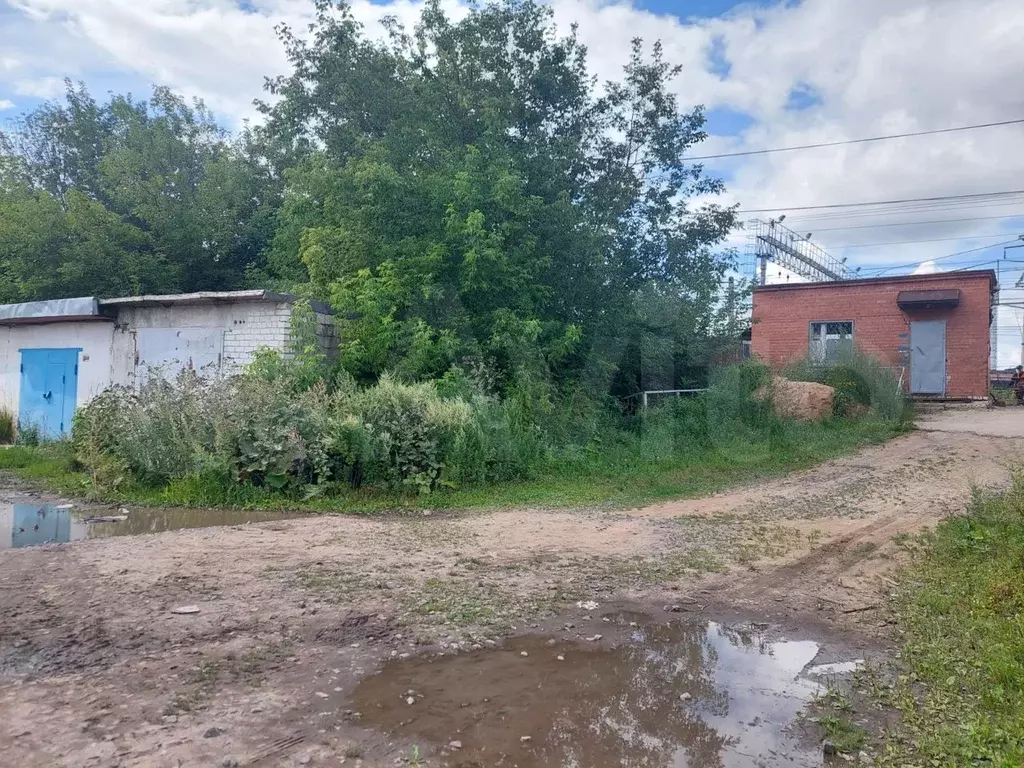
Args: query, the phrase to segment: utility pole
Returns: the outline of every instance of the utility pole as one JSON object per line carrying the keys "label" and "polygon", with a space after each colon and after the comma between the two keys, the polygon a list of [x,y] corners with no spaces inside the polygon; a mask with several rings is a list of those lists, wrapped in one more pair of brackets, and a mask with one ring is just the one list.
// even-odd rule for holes
{"label": "utility pole", "polygon": [[731,275],[728,279],[726,303],[727,319],[727,337],[731,340],[735,339],[736,332],[737,314],[735,284],[734,278]]}
{"label": "utility pole", "polygon": [[[1024,365],[1024,325],[1021,325],[1021,364]],[[1011,246],[1004,246],[1003,251],[1003,259],[1007,259],[1007,251],[1016,248],[1024,248],[1024,242],[1020,244]],[[1024,272],[1016,282],[1014,288],[1024,288]],[[996,317],[997,332],[998,334],[998,312],[999,308],[997,304],[996,312],[997,318]],[[1018,239],[1024,241],[1024,236],[1019,234]],[[998,370],[998,359],[995,364]]]}

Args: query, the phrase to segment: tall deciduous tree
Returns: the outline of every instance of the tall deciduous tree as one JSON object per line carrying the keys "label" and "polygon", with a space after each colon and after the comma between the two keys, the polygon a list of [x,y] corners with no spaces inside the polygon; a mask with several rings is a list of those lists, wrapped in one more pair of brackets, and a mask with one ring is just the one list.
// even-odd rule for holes
{"label": "tall deciduous tree", "polygon": [[[151,99],[139,101],[117,94],[104,104],[97,103],[83,85],[68,83],[64,102],[50,102],[21,117],[6,134],[0,134],[0,155],[8,159],[0,169],[5,184],[19,208],[8,214],[17,218],[25,206],[39,206],[39,216],[50,216],[51,240],[64,230],[65,242],[76,243],[44,251],[42,241],[0,242],[0,247],[20,254],[5,270],[8,274],[33,272],[33,265],[51,264],[46,276],[32,275],[9,283],[6,294],[22,298],[46,298],[73,290],[84,295],[128,291],[230,289],[243,286],[247,270],[261,268],[267,243],[272,239],[280,189],[246,132],[233,141],[201,102],[188,103],[165,87],[155,87]],[[65,240],[77,232],[85,241]]]}
{"label": "tall deciduous tree", "polygon": [[685,157],[688,150],[705,138],[703,109],[681,110],[670,86],[681,71],[665,62],[661,46],[635,42],[620,80],[599,85],[587,69],[586,52],[573,31],[559,36],[548,8],[530,0],[510,0],[471,9],[461,21],[448,19],[437,0],[428,1],[413,32],[390,21],[385,41],[368,39],[344,2],[316,0],[316,16],[307,38],[280,30],[294,73],[267,83],[275,102],[263,105],[266,122],[261,135],[270,157],[284,168],[287,185],[270,263],[280,274],[309,281],[311,291],[334,302],[343,319],[343,352],[349,369],[369,379],[392,367],[413,377],[438,375],[459,356],[481,357],[507,379],[521,363],[508,354],[511,336],[536,349],[545,373],[571,378],[602,353],[596,340],[630,336],[640,324],[636,298],[653,290],[687,305],[680,318],[710,313],[728,260],[714,252],[734,224],[734,209],[690,201],[720,192],[723,185]]}

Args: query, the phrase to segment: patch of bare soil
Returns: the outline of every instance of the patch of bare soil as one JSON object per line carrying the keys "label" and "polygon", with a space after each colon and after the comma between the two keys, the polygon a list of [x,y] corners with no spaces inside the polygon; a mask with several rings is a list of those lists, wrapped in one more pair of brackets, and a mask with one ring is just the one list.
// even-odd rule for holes
{"label": "patch of bare soil", "polygon": [[[395,714],[375,719],[361,711],[356,686],[383,665],[430,654],[473,654],[498,646],[507,637],[542,632],[556,622],[561,642],[586,644],[595,627],[563,617],[587,613],[589,602],[625,601],[642,611],[715,618],[737,610],[777,626],[869,638],[880,629],[876,610],[896,555],[892,536],[916,531],[963,507],[974,486],[1000,486],[1009,480],[1008,459],[1024,448],[1023,439],[931,430],[916,432],[806,472],[703,499],[630,510],[513,510],[410,519],[318,517],[95,540],[0,552],[0,734],[5,763],[22,766],[337,765],[412,765],[414,740],[423,764],[438,765],[446,745],[430,735],[395,728]],[[181,606],[198,606],[199,613],[174,613]]]}

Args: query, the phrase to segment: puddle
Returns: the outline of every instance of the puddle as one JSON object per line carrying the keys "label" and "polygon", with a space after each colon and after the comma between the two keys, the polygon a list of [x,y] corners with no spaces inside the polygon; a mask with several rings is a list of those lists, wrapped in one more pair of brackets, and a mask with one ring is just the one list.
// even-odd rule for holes
{"label": "puddle", "polygon": [[[533,637],[513,639],[501,648],[436,658],[393,661],[358,685],[354,696],[363,721],[406,741],[445,750],[442,766],[604,768],[631,766],[686,768],[739,768],[767,766],[821,766],[821,748],[803,741],[792,725],[819,686],[800,674],[819,651],[817,642],[769,642],[756,631],[738,630],[711,622],[640,625],[616,648]],[[458,750],[447,747],[453,740],[462,743]]]}
{"label": "puddle", "polygon": [[295,518],[302,513],[259,510],[166,508],[132,508],[125,518],[117,522],[86,522],[90,516],[111,514],[120,518],[119,512],[107,513],[70,508],[49,504],[0,504],[0,549],[28,547],[49,543],[64,543],[86,539],[160,532],[180,529],[238,525],[250,522],[263,522]]}
{"label": "puddle", "polygon": [[822,664],[811,667],[807,670],[807,674],[813,676],[842,675],[848,675],[864,667],[865,663],[864,659],[859,659],[845,662],[838,662]]}

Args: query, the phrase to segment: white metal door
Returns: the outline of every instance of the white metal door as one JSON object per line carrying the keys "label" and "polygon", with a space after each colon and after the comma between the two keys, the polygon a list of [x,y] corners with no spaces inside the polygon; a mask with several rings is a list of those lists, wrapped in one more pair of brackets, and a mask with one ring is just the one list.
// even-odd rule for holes
{"label": "white metal door", "polygon": [[201,375],[215,375],[220,371],[223,349],[224,329],[198,328],[142,328],[137,331],[137,348],[136,381],[141,384],[151,375],[158,375],[169,380],[184,370],[194,370]]}
{"label": "white metal door", "polygon": [[911,321],[910,390],[911,394],[945,395],[946,381],[945,321]]}

